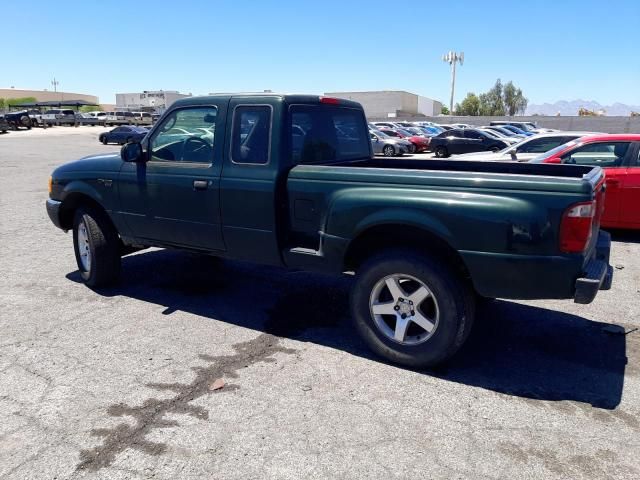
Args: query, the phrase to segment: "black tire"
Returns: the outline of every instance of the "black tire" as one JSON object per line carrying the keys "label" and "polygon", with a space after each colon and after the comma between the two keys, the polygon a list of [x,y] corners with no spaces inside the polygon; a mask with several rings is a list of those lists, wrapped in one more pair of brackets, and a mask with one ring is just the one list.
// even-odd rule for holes
{"label": "black tire", "polygon": [[416,152],[416,148],[414,144],[410,144],[408,148],[408,153],[411,154],[415,153]]}
{"label": "black tire", "polygon": [[109,144],[108,143],[107,137],[105,136],[101,136],[99,140],[105,145]]}
{"label": "black tire", "polygon": [[394,146],[392,145],[386,145],[383,149],[383,155],[387,157],[391,157],[396,155],[396,151]]}
{"label": "black tire", "polygon": [[[115,283],[119,277],[121,266],[121,242],[115,229],[105,213],[95,209],[81,207],[75,212],[73,230],[73,236],[74,250],[79,272],[85,284],[92,288],[105,286]],[[84,268],[80,252],[81,245],[77,234],[83,223],[87,233],[88,247],[91,257],[91,261],[88,269]]]}
{"label": "black tire", "polygon": [[449,154],[447,148],[443,146],[438,146],[435,150],[435,156],[439,158],[445,158],[449,156]]}
{"label": "black tire", "polygon": [[[475,313],[474,297],[467,283],[449,267],[426,255],[410,250],[397,249],[384,252],[369,259],[358,271],[351,297],[351,311],[356,328],[363,339],[374,352],[392,362],[414,368],[433,367],[447,360],[458,351],[470,333]],[[386,277],[395,274],[409,275],[425,284],[437,300],[438,321],[432,333],[420,343],[410,345],[397,342],[384,334],[376,324],[371,312],[370,301],[376,284]]]}

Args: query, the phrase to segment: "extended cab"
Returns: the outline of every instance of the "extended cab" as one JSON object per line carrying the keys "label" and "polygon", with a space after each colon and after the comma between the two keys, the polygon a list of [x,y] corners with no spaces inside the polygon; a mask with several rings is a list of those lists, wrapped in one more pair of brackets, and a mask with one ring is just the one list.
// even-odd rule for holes
{"label": "extended cab", "polygon": [[373,159],[365,115],[360,105],[351,101],[307,95],[244,94],[192,98],[176,101],[141,142],[126,144],[119,154],[100,154],[60,166],[52,173],[47,209],[52,222],[63,230],[72,230],[76,261],[83,280],[93,288],[117,281],[124,252],[151,246],[180,249],[259,263],[338,274],[355,272],[351,309],[356,328],[374,351],[395,362],[416,367],[435,365],[451,356],[464,343],[473,322],[475,296],[521,299],[572,298],[579,303],[591,303],[598,290],[610,288],[612,272],[609,262],[610,239],[599,227],[604,191],[604,173],[596,167],[471,162]]}

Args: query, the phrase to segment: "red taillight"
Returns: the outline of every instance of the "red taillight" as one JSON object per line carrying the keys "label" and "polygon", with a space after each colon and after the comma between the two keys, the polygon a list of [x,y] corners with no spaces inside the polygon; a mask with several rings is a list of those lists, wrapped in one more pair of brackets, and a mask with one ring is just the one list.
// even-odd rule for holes
{"label": "red taillight", "polygon": [[331,97],[319,97],[319,101],[321,102],[319,103],[336,105],[340,103],[340,99]]}
{"label": "red taillight", "polygon": [[582,253],[587,247],[592,235],[597,211],[596,206],[596,201],[573,204],[564,212],[560,228],[560,251],[567,253]]}

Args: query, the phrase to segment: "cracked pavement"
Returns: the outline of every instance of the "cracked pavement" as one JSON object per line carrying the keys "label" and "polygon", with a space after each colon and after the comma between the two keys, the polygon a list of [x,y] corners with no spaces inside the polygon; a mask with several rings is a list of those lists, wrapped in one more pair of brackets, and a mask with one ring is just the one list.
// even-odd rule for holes
{"label": "cracked pavement", "polygon": [[[70,236],[54,228],[46,214],[47,179],[54,166],[90,153],[119,150],[97,142],[101,127],[57,128],[0,134],[0,475],[0,479],[124,479],[475,478],[638,478],[640,474],[640,330],[640,243],[640,234],[615,232],[611,264],[616,266],[612,291],[600,293],[592,305],[582,306],[566,301],[515,302],[498,300],[482,306],[468,344],[451,363],[435,371],[414,371],[389,365],[369,353],[349,323],[347,305],[350,280],[160,250],[142,252],[124,258],[122,284],[96,293],[79,283]],[[213,391],[212,383],[222,377],[226,385]]]}

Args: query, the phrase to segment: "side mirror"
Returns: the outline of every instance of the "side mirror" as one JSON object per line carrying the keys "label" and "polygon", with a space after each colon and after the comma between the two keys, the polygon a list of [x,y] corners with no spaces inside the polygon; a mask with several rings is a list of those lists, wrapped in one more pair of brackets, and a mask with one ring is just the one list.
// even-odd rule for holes
{"label": "side mirror", "polygon": [[140,162],[144,161],[144,154],[142,146],[139,142],[126,143],[122,148],[120,153],[121,159],[125,162]]}
{"label": "side mirror", "polygon": [[517,149],[516,151],[515,149],[510,151],[510,155],[512,160],[517,161],[517,153],[516,155]]}

